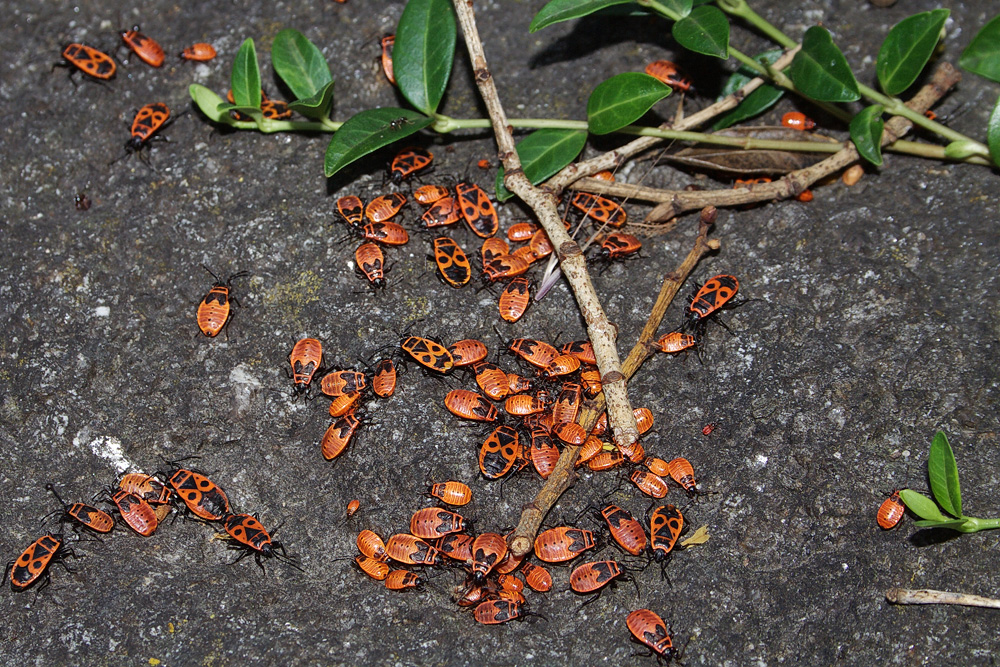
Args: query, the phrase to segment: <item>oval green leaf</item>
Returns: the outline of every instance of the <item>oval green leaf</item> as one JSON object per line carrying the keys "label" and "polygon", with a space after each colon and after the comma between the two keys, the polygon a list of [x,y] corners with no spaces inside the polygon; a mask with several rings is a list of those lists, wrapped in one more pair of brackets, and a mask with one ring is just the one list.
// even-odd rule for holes
{"label": "oval green leaf", "polygon": [[[571,163],[581,152],[587,141],[587,132],[576,130],[552,129],[540,129],[526,136],[517,144],[516,149],[525,175],[534,186],[543,182]],[[503,184],[504,170],[502,166],[498,171],[495,190],[497,201],[504,201],[514,196]]]}
{"label": "oval green leaf", "polygon": [[912,85],[929,60],[940,38],[942,28],[950,12],[945,9],[937,9],[932,11],[916,14],[901,21],[892,28],[881,46],[876,63],[877,75],[884,93],[894,96],[900,94]]}
{"label": "oval green leaf", "polygon": [[944,432],[939,430],[933,438],[928,459],[928,473],[931,489],[935,499],[942,508],[950,514],[956,517],[962,517],[961,494],[957,466],[952,449]]}
{"label": "oval green leaf", "polygon": [[908,509],[915,514],[923,519],[934,522],[941,522],[950,521],[950,519],[941,513],[934,501],[913,490],[908,489],[900,490],[900,497]]}
{"label": "oval green leaf", "polygon": [[332,81],[332,76],[328,65],[318,48],[300,32],[294,29],[285,29],[276,35],[272,45],[271,58],[274,69],[298,100],[313,98]]}
{"label": "oval green leaf", "polygon": [[398,25],[392,55],[395,78],[401,93],[415,107],[429,116],[435,112],[444,94],[450,75],[454,58],[457,29],[455,16],[450,0],[410,0],[405,7]]}
{"label": "oval green leaf", "polygon": [[1000,82],[1000,14],[991,20],[978,32],[969,45],[963,52],[959,60],[959,65],[963,68],[993,81]]}
{"label": "oval green leaf", "polygon": [[987,142],[991,157],[995,165],[1000,166],[1000,99],[999,97],[988,122],[987,133]]}
{"label": "oval green leaf", "polygon": [[194,102],[202,113],[211,120],[215,122],[228,123],[229,119],[228,113],[220,110],[218,107],[226,102],[213,91],[199,84],[189,84],[189,94]]}
{"label": "oval green leaf", "polygon": [[641,118],[654,104],[668,96],[673,91],[670,87],[651,76],[636,72],[625,72],[612,77],[598,85],[589,97],[587,110],[589,130],[595,134],[606,134],[622,128]]}
{"label": "oval green leaf", "polygon": [[591,14],[607,7],[623,4],[635,4],[634,0],[551,0],[534,17],[529,27],[529,32],[535,32],[549,26],[557,23],[582,17]]}
{"label": "oval green leaf", "polygon": [[241,46],[236,55],[231,72],[231,88],[236,106],[260,108],[261,104],[261,81],[259,67],[254,43],[252,38],[247,38]]}
{"label": "oval green leaf", "polygon": [[863,110],[853,118],[849,126],[851,138],[861,157],[878,166],[882,165],[881,145],[884,123],[882,117],[883,109],[882,105],[872,105]]}
{"label": "oval green leaf", "polygon": [[671,18],[677,19],[685,17],[691,13],[693,6],[693,0],[661,0],[657,3],[676,16]]}
{"label": "oval green leaf", "polygon": [[806,31],[802,43],[802,49],[794,58],[787,72],[798,90],[812,99],[829,102],[852,102],[860,98],[857,82],[846,59],[833,41],[828,30],[818,26],[813,26]]}
{"label": "oval green leaf", "polygon": [[[713,125],[712,130],[717,131],[756,116],[774,105],[784,94],[784,90],[771,84],[765,83],[759,87],[740,102],[738,106],[719,117]],[[744,66],[740,68],[729,77],[717,101],[737,91],[758,75]],[[773,64],[783,53],[783,49],[772,49],[757,56],[755,60]]]}
{"label": "oval green leaf", "polygon": [[415,133],[433,123],[433,119],[411,110],[387,107],[362,111],[351,118],[336,132],[327,149],[324,166],[325,175],[329,177],[358,159],[378,149]]}
{"label": "oval green leaf", "polygon": [[305,116],[315,119],[325,119],[329,116],[329,112],[332,105],[334,82],[330,81],[323,88],[310,98],[297,100],[293,102],[289,103],[289,108],[300,113]]}
{"label": "oval green leaf", "polygon": [[704,5],[695,8],[685,17],[674,23],[672,27],[672,34],[674,38],[681,46],[695,52],[724,59],[729,57],[729,40],[730,28],[728,20],[723,12],[714,6]]}

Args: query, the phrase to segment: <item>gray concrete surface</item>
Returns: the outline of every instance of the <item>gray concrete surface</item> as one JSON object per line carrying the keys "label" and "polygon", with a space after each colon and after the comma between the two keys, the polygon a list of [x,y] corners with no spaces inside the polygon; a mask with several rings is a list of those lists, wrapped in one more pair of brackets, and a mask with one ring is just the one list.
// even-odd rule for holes
{"label": "gray concrete surface", "polygon": [[[114,480],[117,464],[162,469],[161,457],[197,454],[240,511],[256,512],[303,564],[304,574],[272,562],[264,576],[248,558],[237,565],[209,527],[179,520],[145,540],[122,529],[100,543],[80,543],[75,575],[56,567],[46,592],[0,595],[0,663],[113,665],[370,664],[414,665],[651,664],[629,640],[624,616],[643,605],[670,620],[688,665],[819,664],[991,664],[998,645],[995,610],[890,607],[883,592],[895,584],[997,595],[996,534],[919,537],[910,517],[897,532],[880,532],[873,515],[884,494],[896,486],[926,487],[922,462],[934,431],[947,430],[961,469],[967,512],[984,517],[997,512],[997,175],[987,170],[892,156],[850,190],[838,182],[818,190],[812,204],[790,202],[721,214],[715,232],[724,249],[697,268],[696,278],[732,272],[754,302],[726,317],[735,335],[711,329],[703,366],[694,359],[653,359],[629,387],[634,403],[654,410],[658,430],[644,442],[652,454],[689,457],[711,495],[686,509],[691,526],[708,525],[711,540],[672,559],[668,586],[652,568],[636,574],[642,599],[626,584],[583,609],[568,588],[568,569],[555,567],[556,591],[528,599],[548,620],[481,628],[447,599],[460,574],[447,570],[421,592],[391,593],[349,567],[356,531],[369,526],[385,536],[404,528],[430,477],[464,479],[478,495],[470,514],[482,530],[510,527],[541,481],[526,474],[499,489],[477,475],[478,436],[443,410],[446,383],[410,371],[393,399],[372,404],[367,424],[342,460],[331,466],[319,455],[326,401],[293,401],[283,367],[293,341],[306,334],[324,340],[328,360],[348,365],[397,340],[397,331],[421,316],[414,330],[450,341],[475,335],[494,344],[495,295],[439,285],[425,258],[429,242],[419,237],[390,254],[394,286],[375,296],[352,274],[353,239],[345,241],[332,205],[338,195],[381,193],[383,153],[330,183],[321,176],[326,137],[219,132],[195,113],[179,118],[152,151],[153,172],[134,159],[116,164],[135,108],[157,99],[184,110],[191,81],[225,92],[232,55],[250,35],[264,55],[278,30],[295,26],[321,45],[337,80],[335,117],[396,100],[377,68],[377,38],[396,24],[402,2],[223,3],[67,4],[14,0],[0,30],[2,215],[0,400],[0,550],[10,559],[42,532],[38,518],[55,507],[44,486],[56,482],[67,498],[85,498]],[[630,18],[617,27],[591,19],[528,35],[526,26],[542,1],[477,3],[486,51],[511,114],[582,118],[588,90],[606,77],[673,54],[664,23]],[[114,29],[139,23],[172,54],[196,40],[215,43],[221,57],[203,66],[170,61],[159,71],[132,60],[111,85],[73,84],[49,68],[66,40],[114,45]],[[794,35],[822,20],[868,81],[883,33],[904,15],[936,5],[921,0],[877,10],[862,1],[767,2],[759,10]],[[643,260],[613,267],[594,278],[626,350],[647,316],[663,271],[674,268],[693,238],[695,217],[686,217],[675,233],[647,240]],[[236,286],[241,303],[226,340],[197,337],[194,308],[211,283],[201,264],[221,273],[250,271]],[[487,134],[432,138],[437,180],[494,178],[470,165],[496,153]],[[563,284],[506,334],[578,339],[583,333],[570,293]],[[960,131],[981,137],[997,87],[970,75],[939,108]],[[972,1],[953,4],[943,57],[952,61],[995,7]],[[585,474],[554,512],[569,518],[616,489],[618,476]],[[463,52],[443,111],[458,116],[480,115]],[[631,181],[683,185],[690,176],[645,162],[626,172]],[[723,76],[714,61],[680,56],[707,91]],[[622,489],[614,498],[638,514],[648,503]],[[733,43],[751,53],[764,43],[739,29]],[[344,505],[359,497],[363,511],[344,524]],[[82,190],[94,203],[86,213],[74,209],[73,197]],[[522,215],[510,204],[500,210],[505,222]],[[666,321],[679,322],[682,304],[675,303]],[[710,420],[720,424],[708,439],[700,431]],[[461,229],[456,238],[472,249],[473,237]]]}

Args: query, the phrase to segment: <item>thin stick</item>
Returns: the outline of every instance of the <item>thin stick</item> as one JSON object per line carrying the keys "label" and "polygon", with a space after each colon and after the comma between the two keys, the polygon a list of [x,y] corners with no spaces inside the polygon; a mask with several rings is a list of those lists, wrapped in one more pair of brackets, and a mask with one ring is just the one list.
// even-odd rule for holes
{"label": "thin stick", "polygon": [[[628,158],[647,150],[662,142],[662,139],[651,137],[641,137],[619,148],[585,161],[569,165],[546,182],[544,186],[547,190],[558,193],[578,179],[592,175],[600,171],[614,169]],[[766,82],[763,78],[755,77],[738,90],[706,108],[676,122],[669,122],[659,125],[659,129],[685,131],[695,128],[724,112],[736,107],[747,96]],[[783,54],[772,66],[776,70],[780,70],[790,64],[795,55],[801,47],[797,46]]]}
{"label": "thin stick", "polygon": [[586,266],[586,260],[578,244],[566,233],[557,209],[557,199],[549,193],[534,187],[523,173],[507,118],[487,64],[476,24],[471,0],[455,0],[454,5],[469,53],[478,89],[490,116],[499,149],[499,155],[504,165],[506,187],[517,195],[534,211],[557,252],[562,270],[567,278],[587,327],[588,337],[592,344],[608,404],[607,411],[616,444],[624,449],[638,440],[639,434],[634,415],[626,394],[626,384],[616,346],[616,328],[607,318],[591,282]]}
{"label": "thin stick", "polygon": [[[708,205],[727,206],[795,197],[813,183],[860,160],[859,155],[852,142],[845,142],[845,147],[833,155],[809,167],[792,172],[774,182],[721,191],[662,191],[658,196],[662,202],[647,215],[646,222],[659,222],[669,220],[686,211],[698,209]],[[932,106],[961,80],[961,74],[948,63],[942,63],[936,70],[930,82],[926,85],[907,103],[907,107],[922,113]],[[890,144],[909,132],[913,125],[911,121],[901,116],[895,116],[886,122],[881,142],[883,146]],[[644,191],[643,196],[652,196],[650,192]]]}
{"label": "thin stick", "polygon": [[[719,240],[708,240],[707,235],[717,213],[714,208],[703,210],[698,236],[692,249],[677,269],[665,276],[660,292],[638,341],[629,354],[622,367],[625,380],[631,379],[644,361],[652,355],[654,348],[650,343],[669,305],[690,273],[704,255],[719,248]],[[575,464],[580,446],[565,446],[554,469],[533,501],[523,508],[520,520],[510,539],[510,549],[518,557],[532,550],[535,535],[545,516],[563,494],[575,481]],[[588,434],[605,408],[605,398],[603,393],[592,403],[581,410],[578,421]]]}
{"label": "thin stick", "polygon": [[970,606],[1000,609],[1000,600],[975,595],[925,589],[914,590],[895,587],[889,589],[886,593],[886,598],[889,602],[906,605],[921,604],[944,604]]}

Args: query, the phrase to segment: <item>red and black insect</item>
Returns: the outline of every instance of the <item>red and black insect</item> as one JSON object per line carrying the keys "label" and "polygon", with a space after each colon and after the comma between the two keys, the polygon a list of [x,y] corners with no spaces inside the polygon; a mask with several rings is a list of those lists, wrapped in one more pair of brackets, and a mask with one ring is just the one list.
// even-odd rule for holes
{"label": "red and black insect", "polygon": [[551,575],[543,566],[538,565],[528,562],[521,564],[521,570],[525,576],[525,580],[528,586],[538,592],[546,592],[552,589],[553,583]]}
{"label": "red and black insect", "polygon": [[596,472],[610,470],[623,465],[625,458],[621,451],[611,451],[603,450],[587,460],[587,464],[589,469]]}
{"label": "red and black insect", "polygon": [[148,148],[154,134],[167,125],[170,118],[170,111],[167,105],[161,102],[157,102],[145,105],[139,109],[132,122],[130,139],[125,143],[125,154],[121,157],[127,157],[133,153],[138,153],[144,160],[142,151]]}
{"label": "red and black insect", "polygon": [[357,499],[352,499],[348,504],[346,510],[346,517],[349,518],[353,516],[360,508],[360,501]]}
{"label": "red and black insect", "polygon": [[641,241],[636,237],[632,235],[619,232],[615,232],[608,235],[601,243],[601,249],[598,254],[598,259],[606,261],[611,261],[628,257],[636,253],[641,249],[642,245]]}
{"label": "red and black insect", "polygon": [[[355,415],[353,410],[348,408],[346,412],[337,418],[328,428],[323,437],[321,444],[321,452],[325,459],[332,460],[338,456],[345,450],[361,422]],[[356,401],[359,393],[352,396]]]}
{"label": "red and black insect", "polygon": [[890,496],[885,499],[880,506],[877,513],[877,524],[884,530],[889,530],[896,527],[902,519],[905,513],[905,507],[900,499],[899,490],[894,490]]}
{"label": "red and black insect", "polygon": [[154,533],[158,526],[159,521],[153,508],[144,500],[138,496],[123,490],[120,490],[112,494],[108,492],[112,501],[117,507],[122,518],[128,526],[141,536],[148,537]]}
{"label": "red and black insect", "polygon": [[588,217],[598,222],[617,228],[623,226],[627,220],[627,214],[621,205],[609,199],[594,194],[583,192],[577,192],[571,202],[572,206],[581,211]]}
{"label": "red and black insect", "polygon": [[293,113],[287,102],[280,100],[264,100],[261,105],[261,109],[263,117],[270,120],[286,120],[292,117]]}
{"label": "red and black insect", "polygon": [[671,61],[661,60],[657,60],[647,65],[645,69],[645,73],[661,81],[675,90],[686,92],[692,90],[693,86],[690,78],[683,74],[678,66]]}
{"label": "red and black insect", "polygon": [[438,269],[443,279],[452,287],[459,288],[468,283],[472,275],[470,263],[466,255],[459,245],[451,238],[442,236],[434,239],[433,244],[434,258]]}
{"label": "red and black insect", "polygon": [[441,344],[433,340],[416,336],[408,336],[401,341],[401,348],[421,365],[431,370],[447,374],[454,366],[454,359],[449,351]]}
{"label": "red and black insect", "polygon": [[433,160],[433,154],[423,148],[412,146],[403,149],[394,157],[390,165],[389,173],[392,182],[398,185],[405,179],[417,172],[429,167]]}
{"label": "red and black insect", "polygon": [[423,539],[434,539],[452,533],[462,532],[466,527],[465,518],[455,512],[435,507],[430,507],[419,510],[412,515],[410,522],[410,534]]}
{"label": "red and black insect", "polygon": [[430,206],[437,202],[449,197],[449,189],[443,186],[431,184],[421,186],[412,192],[415,200],[422,205],[426,206]]}
{"label": "red and black insect", "polygon": [[664,564],[669,558],[683,529],[684,521],[682,513],[674,505],[658,506],[652,513],[650,521],[650,548],[656,561]]}
{"label": "red and black insect", "polygon": [[484,270],[494,260],[509,255],[510,250],[509,245],[506,241],[498,237],[492,237],[484,240],[481,246],[480,254]]}
{"label": "red and black insect", "polygon": [[673,646],[672,639],[662,618],[654,612],[648,609],[640,609],[630,613],[627,618],[626,625],[635,638],[650,649],[658,656],[671,660],[678,657],[676,650]]}
{"label": "red and black insect", "polygon": [[646,534],[640,522],[633,517],[629,512],[615,505],[609,505],[600,512],[602,516],[608,524],[612,537],[624,550],[633,555],[639,555],[646,549],[647,543]]}
{"label": "red and black insect", "polygon": [[375,222],[364,225],[361,231],[362,235],[366,240],[393,246],[398,246],[405,245],[409,239],[409,235],[405,228],[398,224],[388,221],[382,222]]}
{"label": "red and black insect", "polygon": [[86,211],[90,209],[92,202],[85,192],[78,192],[74,198],[74,207],[79,211]]}
{"label": "red and black insect", "polygon": [[365,209],[365,215],[371,223],[380,223],[388,220],[398,214],[406,202],[406,198],[402,193],[395,192],[386,195],[382,195],[369,202]]}
{"label": "red and black insect", "polygon": [[697,291],[691,299],[686,311],[686,316],[692,325],[698,324],[723,307],[734,297],[738,290],[739,286],[738,280],[731,275],[719,274],[706,281]]}
{"label": "red and black insect", "polygon": [[498,216],[494,206],[486,193],[480,186],[464,182],[459,182],[456,187],[456,194],[462,216],[474,233],[482,238],[487,238],[496,234],[499,228]]}
{"label": "red and black insect", "polygon": [[192,61],[205,62],[213,59],[217,56],[216,51],[212,45],[207,43],[196,43],[191,46],[184,48],[179,57],[185,60]]}
{"label": "red and black insect", "polygon": [[528,278],[522,275],[511,280],[500,295],[498,305],[501,317],[506,321],[513,323],[518,321],[525,313],[530,303],[530,282]]}
{"label": "red and black insect", "polygon": [[471,366],[485,359],[488,353],[488,349],[485,344],[476,339],[464,339],[451,344],[447,349],[452,355],[455,367]]}
{"label": "red and black insect", "polygon": [[[61,54],[64,60],[53,65],[53,69],[57,67],[73,67],[98,80],[109,80],[115,76],[116,70],[116,65],[113,59],[105,53],[87,45],[79,43],[71,43],[65,46]],[[72,74],[77,70],[72,70],[69,75],[72,82]]]}
{"label": "red and black insect", "polygon": [[479,464],[482,474],[489,479],[497,479],[507,474],[513,467],[522,452],[522,448],[517,430],[509,426],[501,425],[496,428],[484,442],[480,449],[479,456]]}
{"label": "red and black insect", "polygon": [[483,272],[485,279],[491,282],[495,282],[503,279],[516,277],[525,273],[530,268],[530,264],[522,258],[511,255],[505,255],[496,258],[486,264]]}
{"label": "red and black insect", "polygon": [[446,408],[453,414],[461,418],[474,421],[495,422],[500,417],[497,409],[491,402],[476,392],[462,389],[457,389],[449,392],[446,396],[444,402]]}
{"label": "red and black insect", "polygon": [[236,278],[247,276],[249,272],[243,271],[233,274],[224,282],[207,267],[203,267],[215,278],[215,283],[201,301],[198,306],[196,319],[202,334],[208,337],[215,337],[227,326],[232,316],[231,301],[239,305],[239,301],[232,295],[232,281]]}
{"label": "red and black insect", "polygon": [[126,473],[119,478],[117,485],[120,489],[137,496],[141,498],[151,505],[160,505],[169,504],[172,496],[172,490],[158,478],[142,473]]}
{"label": "red and black insect", "polygon": [[98,533],[108,533],[114,528],[113,518],[107,513],[95,507],[80,502],[69,504],[62,500],[52,484],[47,484],[46,489],[50,491],[64,508],[46,516],[62,513],[62,520],[71,519],[86,528]]}
{"label": "red and black insect", "polygon": [[486,578],[495,567],[502,561],[508,550],[507,543],[501,535],[494,533],[484,533],[477,536],[472,545],[473,562],[472,567],[472,577],[475,584],[481,586],[485,583]]}
{"label": "red and black insect", "polygon": [[281,542],[274,541],[255,515],[243,514],[230,514],[224,518],[223,526],[226,532],[233,541],[229,548],[243,551],[232,564],[237,563],[249,554],[253,554],[255,561],[262,571],[266,572],[261,558],[271,558],[302,571],[295,558],[288,556]]}
{"label": "red and black insect", "polygon": [[152,67],[161,67],[164,61],[164,52],[161,46],[157,42],[140,31],[140,26],[136,25],[130,30],[124,30],[119,33],[125,45],[130,49],[142,60]]}
{"label": "red and black insect", "polygon": [[359,197],[352,195],[338,198],[336,205],[338,211],[347,223],[353,227],[358,228],[362,227],[364,216],[364,203]]}
{"label": "red and black insect", "polygon": [[398,569],[390,572],[385,580],[386,588],[390,590],[404,590],[410,588],[414,588],[424,583],[424,579],[415,573],[407,570]]}
{"label": "red and black insect", "polygon": [[547,234],[544,229],[539,229],[532,237],[529,242],[529,246],[536,259],[540,259],[546,257],[552,253],[554,248]]}
{"label": "red and black insect", "polygon": [[432,484],[428,494],[432,497],[436,498],[449,505],[458,506],[463,506],[472,501],[472,492],[469,486],[461,482],[455,481],[448,481],[446,482]]}
{"label": "red and black insect", "polygon": [[208,521],[218,521],[230,514],[230,507],[228,499],[224,491],[203,474],[183,468],[179,468],[168,474],[168,482],[185,504],[190,512],[202,519]]}
{"label": "red and black insect", "polygon": [[439,551],[423,540],[412,535],[406,534],[394,534],[386,544],[386,551],[390,558],[404,564],[419,565],[432,565],[436,563]]}
{"label": "red and black insect", "polygon": [[659,339],[655,344],[660,351],[669,354],[676,354],[695,346],[698,340],[692,335],[675,331],[666,334]]}
{"label": "red and black insect", "polygon": [[390,558],[386,550],[386,546],[382,539],[373,531],[365,529],[358,534],[356,541],[357,547],[362,554],[379,562],[388,562]]}
{"label": "red and black insect", "polygon": [[363,391],[367,386],[367,379],[364,373],[357,371],[349,370],[333,371],[325,375],[321,380],[320,385],[322,393],[328,396],[335,397],[340,396],[346,393]]}
{"label": "red and black insect", "polygon": [[355,252],[356,272],[365,278],[373,288],[380,289],[386,286],[385,272],[386,272],[384,255],[381,249],[376,243],[367,242],[359,246]]}
{"label": "red and black insect", "polygon": [[509,241],[518,243],[530,241],[533,235],[541,228],[533,222],[520,222],[512,225],[507,229],[507,237]]}
{"label": "red and black insect", "polygon": [[348,414],[361,397],[361,392],[348,392],[334,398],[329,407],[329,413],[331,417],[337,419],[343,417]]}
{"label": "red and black insect", "polygon": [[395,38],[394,34],[383,36],[380,41],[381,53],[381,65],[385,76],[392,85],[396,85],[396,81],[394,75],[392,56],[392,51],[394,44]]}
{"label": "red and black insect", "polygon": [[545,530],[537,536],[534,543],[534,551],[537,558],[548,563],[557,563],[571,560],[584,551],[595,546],[593,533],[588,530],[564,526]]}
{"label": "red and black insect", "polygon": [[373,392],[378,396],[382,398],[388,398],[394,394],[397,382],[397,371],[394,363],[392,359],[387,358],[379,361],[376,365],[371,384]]}
{"label": "red and black insect", "polygon": [[805,131],[813,129],[816,125],[815,121],[798,111],[794,111],[785,113],[782,118],[782,126],[796,130]]}
{"label": "red and black insect", "polygon": [[[571,572],[570,579],[571,589],[578,593],[589,593],[600,590],[622,574],[621,566],[615,561],[611,560],[584,563],[578,566]],[[599,594],[592,597],[582,604],[585,605],[597,599]]]}
{"label": "red and black insect", "polygon": [[355,557],[353,562],[366,574],[376,580],[385,580],[389,574],[390,566],[385,562],[379,561],[364,555],[360,555]]}
{"label": "red and black insect", "polygon": [[648,471],[638,470],[634,470],[630,476],[630,480],[645,494],[657,499],[665,497],[670,490],[663,478]]}
{"label": "red and black insect", "polygon": [[[575,446],[582,445],[587,439],[588,435],[585,429],[581,425],[572,422],[554,425],[552,432],[558,439],[567,444]],[[583,460],[578,460],[579,464]]]}
{"label": "red and black insect", "polygon": [[490,600],[481,603],[477,606],[474,612],[474,617],[477,622],[481,624],[501,624],[513,620],[521,618],[525,616],[525,605],[517,602],[506,600]]}
{"label": "red and black insect", "polygon": [[323,356],[322,344],[319,340],[311,338],[303,338],[295,343],[289,356],[288,360],[292,370],[292,378],[295,392],[300,395],[309,388],[313,378],[322,366]]}
{"label": "red and black insect", "polygon": [[694,496],[697,492],[697,482],[695,478],[693,467],[688,460],[682,457],[679,457],[672,460],[668,463],[668,470],[670,477],[684,489],[688,496]]}
{"label": "red and black insect", "polygon": [[531,429],[531,437],[530,456],[532,464],[537,472],[543,479],[547,479],[553,471],[560,455],[558,448],[553,444],[550,435],[540,425]]}
{"label": "red and black insect", "polygon": [[580,368],[581,364],[580,360],[575,355],[561,354],[554,359],[543,369],[541,374],[545,377],[551,379],[556,378],[576,372]]}
{"label": "red and black insect", "polygon": [[466,562],[471,562],[472,558],[472,545],[475,539],[470,535],[457,533],[453,533],[442,537],[438,540],[436,547],[441,553],[451,559]]}
{"label": "red and black insect", "polygon": [[50,583],[48,568],[52,563],[58,562],[69,572],[73,572],[63,561],[68,557],[77,557],[73,550],[65,545],[61,534],[46,534],[36,540],[24,550],[16,560],[7,563],[6,569],[9,573],[10,586],[16,591],[25,590],[37,581],[42,580],[39,591]]}
{"label": "red and black insect", "polygon": [[501,400],[505,398],[509,392],[508,375],[498,366],[490,362],[482,361],[473,365],[472,369],[475,374],[476,381],[478,385],[487,396],[494,400]]}
{"label": "red and black insect", "polygon": [[451,225],[458,222],[461,218],[461,212],[457,201],[449,195],[434,202],[429,209],[422,214],[421,219],[425,228],[430,229]]}
{"label": "red and black insect", "polygon": [[534,396],[522,394],[507,397],[503,407],[507,413],[516,416],[523,417],[542,412],[547,408],[546,404]]}
{"label": "red and black insect", "polygon": [[560,350],[561,354],[575,356],[581,363],[593,365],[597,364],[596,358],[592,344],[588,341],[575,341],[564,344]]}
{"label": "red and black insect", "polygon": [[508,347],[510,351],[514,353],[532,365],[543,370],[550,365],[554,359],[560,356],[558,351],[553,346],[541,341],[525,338],[518,338],[511,341]]}

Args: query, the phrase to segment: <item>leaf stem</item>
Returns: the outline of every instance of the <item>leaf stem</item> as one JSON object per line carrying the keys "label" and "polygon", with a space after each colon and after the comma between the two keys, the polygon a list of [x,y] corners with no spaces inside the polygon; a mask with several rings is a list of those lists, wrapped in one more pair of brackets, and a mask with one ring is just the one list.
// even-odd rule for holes
{"label": "leaf stem", "polygon": [[965,516],[961,518],[966,522],[954,529],[964,533],[971,533],[983,530],[995,529],[1000,528],[1000,518],[988,519],[983,519]]}

